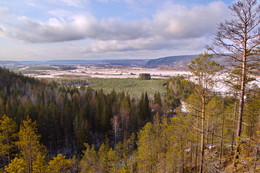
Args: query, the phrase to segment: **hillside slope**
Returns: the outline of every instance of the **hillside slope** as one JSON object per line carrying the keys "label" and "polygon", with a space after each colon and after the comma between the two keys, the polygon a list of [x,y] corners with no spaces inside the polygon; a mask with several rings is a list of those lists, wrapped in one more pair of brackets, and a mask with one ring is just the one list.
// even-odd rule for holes
{"label": "hillside slope", "polygon": [[[147,67],[151,67],[154,68],[160,66],[169,66],[175,68],[182,69],[186,69],[189,62],[198,56],[199,55],[181,55],[177,56],[172,56],[159,58],[148,61],[146,65]],[[228,65],[227,64],[225,60],[225,57],[222,57],[218,55],[213,55],[213,60],[214,60],[220,64],[224,65]]]}
{"label": "hillside slope", "polygon": [[149,67],[156,67],[164,65],[170,66],[178,68],[185,68],[189,62],[197,56],[198,55],[182,55],[180,56],[172,56],[166,57],[155,59],[148,61],[146,65]]}

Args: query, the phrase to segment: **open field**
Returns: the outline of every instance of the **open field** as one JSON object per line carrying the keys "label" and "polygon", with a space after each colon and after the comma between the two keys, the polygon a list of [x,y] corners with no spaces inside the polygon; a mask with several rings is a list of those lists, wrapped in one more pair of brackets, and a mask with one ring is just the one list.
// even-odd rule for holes
{"label": "open field", "polygon": [[100,90],[102,89],[104,93],[110,93],[114,90],[116,92],[124,92],[130,95],[135,98],[139,98],[140,97],[142,93],[147,92],[149,98],[153,99],[154,93],[159,91],[162,96],[164,95],[166,91],[165,87],[166,79],[159,79],[143,80],[135,78],[90,78],[76,77],[78,78],[72,77],[67,77],[65,78],[58,78],[44,79],[49,81],[54,81],[64,86],[74,86],[78,88],[82,87],[80,86],[90,87],[95,90]]}
{"label": "open field", "polygon": [[90,83],[92,83],[88,86],[96,90],[104,89],[102,90],[106,93],[109,93],[114,90],[117,92],[119,92],[123,91],[130,94],[132,97],[139,98],[140,96],[143,92],[147,92],[150,99],[151,98],[152,98],[155,92],[160,92],[162,96],[164,94],[166,90],[165,91],[164,85],[166,81],[165,79],[161,79],[143,80],[132,78],[120,78],[122,79],[114,78],[93,78],[89,79]]}
{"label": "open field", "polygon": [[[38,66],[34,68],[35,67],[25,67],[20,69],[20,72],[24,73],[24,75],[33,77],[38,78],[45,78],[56,81],[64,85],[73,85],[77,87],[83,86],[89,86],[95,90],[99,90],[103,89],[104,93],[109,93],[114,90],[117,92],[122,92],[129,93],[132,97],[139,98],[143,92],[147,92],[149,97],[152,98],[155,92],[160,92],[162,96],[166,91],[163,85],[166,83],[166,79],[179,75],[186,75],[190,73],[186,71],[181,71],[165,70],[153,68],[134,67],[124,66],[90,66],[76,65],[73,69],[69,70],[64,70],[60,68],[50,66],[49,68],[45,66],[43,67]],[[140,73],[147,73],[151,74],[151,80],[142,80],[138,79]]]}

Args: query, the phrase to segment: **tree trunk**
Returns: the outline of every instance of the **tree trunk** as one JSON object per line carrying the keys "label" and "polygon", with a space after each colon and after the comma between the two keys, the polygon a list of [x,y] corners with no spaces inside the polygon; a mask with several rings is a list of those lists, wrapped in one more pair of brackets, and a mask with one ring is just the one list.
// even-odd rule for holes
{"label": "tree trunk", "polygon": [[234,149],[234,145],[235,141],[234,142],[235,138],[235,126],[236,120],[235,122],[236,117],[236,113],[237,101],[235,101],[234,107],[234,111],[233,114],[234,112],[233,117],[233,125],[232,136],[231,143],[232,153]]}
{"label": "tree trunk", "polygon": [[245,93],[246,73],[247,65],[247,28],[245,23],[244,37],[243,44],[243,50],[244,48],[243,55],[242,65],[241,80],[241,85],[239,99],[239,108],[237,125],[236,138],[237,138],[236,142],[236,146],[234,158],[234,171],[236,171],[237,165],[239,161],[240,144],[242,128],[243,116],[244,107],[244,103],[245,97],[244,99]]}
{"label": "tree trunk", "polygon": [[192,164],[193,160],[192,158],[193,156],[193,143],[191,140],[190,145],[190,171],[192,171],[193,163]]}
{"label": "tree trunk", "polygon": [[[220,163],[222,163],[223,150],[224,136],[224,129],[225,117],[222,113],[222,117],[221,132],[221,139],[220,154]],[[223,114],[225,109],[224,108],[224,98],[222,98],[222,112]]]}
{"label": "tree trunk", "polygon": [[202,102],[201,117],[201,150],[200,155],[201,153],[200,160],[200,171],[198,172],[203,173],[203,169],[204,155],[205,142],[204,139],[205,141],[204,137],[205,139],[204,135],[205,131],[204,133],[205,119],[205,96],[201,96]]}
{"label": "tree trunk", "polygon": [[184,155],[183,142],[183,138],[181,134],[180,138],[181,142],[180,148],[181,146],[181,167],[180,172],[183,173],[184,171],[184,164],[185,166],[184,161]]}
{"label": "tree trunk", "polygon": [[195,157],[195,168],[197,172],[198,168],[198,154],[199,156],[198,151],[199,153],[198,148],[199,143],[198,145],[199,137],[199,135],[197,131],[196,140],[196,144]]}
{"label": "tree trunk", "polygon": [[224,135],[224,124],[225,118],[224,120],[224,115],[222,115],[222,121],[221,134],[221,140],[220,153],[220,163],[222,163],[223,149],[223,143],[224,139],[223,141]]}
{"label": "tree trunk", "polygon": [[205,144],[209,144],[209,133],[210,129],[209,131],[210,127],[209,122],[209,118],[206,119],[206,125],[207,123],[206,128],[206,135]]}

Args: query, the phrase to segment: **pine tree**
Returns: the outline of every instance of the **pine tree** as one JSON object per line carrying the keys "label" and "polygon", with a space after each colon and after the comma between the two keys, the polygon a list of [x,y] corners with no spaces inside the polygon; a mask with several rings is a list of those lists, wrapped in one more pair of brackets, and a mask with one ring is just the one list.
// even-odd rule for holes
{"label": "pine tree", "polygon": [[109,147],[107,143],[103,143],[103,145],[102,143],[98,151],[99,161],[99,167],[102,171],[107,172],[108,168],[109,168],[108,159],[109,159],[108,156]]}
{"label": "pine tree", "polygon": [[80,166],[81,170],[82,173],[88,173],[97,172],[99,170],[99,166],[98,161],[99,161],[98,156],[93,145],[91,148],[88,144],[85,144],[85,148],[86,148],[84,152],[84,154],[80,162]]}
{"label": "pine tree", "polygon": [[68,168],[70,168],[72,166],[71,161],[72,160],[67,160],[62,154],[58,154],[57,156],[52,159],[54,160],[50,160],[49,163],[49,169],[50,173],[58,173],[67,172]]}
{"label": "pine tree", "polygon": [[250,80],[250,70],[252,73],[252,66],[256,66],[253,64],[257,62],[259,68],[259,52],[254,50],[259,49],[260,43],[260,30],[259,26],[260,22],[260,6],[257,0],[239,0],[230,7],[230,9],[234,17],[230,20],[226,21],[218,26],[218,30],[216,38],[214,40],[214,44],[219,47],[224,49],[229,52],[230,52],[229,59],[233,66],[238,69],[237,81],[239,90],[239,108],[238,112],[236,134],[237,140],[236,144],[237,146],[235,151],[234,160],[234,171],[236,171],[237,164],[239,163],[240,141],[241,136],[242,138],[242,127],[244,115],[245,96],[246,94],[247,84]]}
{"label": "pine tree", "polygon": [[260,125],[258,124],[260,120],[260,111],[259,107],[260,99],[260,88],[258,87],[259,88],[255,88],[255,92],[253,92],[247,95],[247,101],[245,105],[245,116],[244,121],[246,125],[244,127],[244,134],[250,138],[257,134],[256,133]]}
{"label": "pine tree", "polygon": [[0,156],[7,157],[8,161],[8,163],[10,163],[12,158],[11,155],[12,150],[15,146],[15,142],[14,141],[17,137],[17,126],[15,122],[10,118],[8,116],[4,115],[0,120]]}
{"label": "pine tree", "polygon": [[107,151],[108,163],[108,167],[107,172],[116,173],[118,169],[118,167],[119,159],[117,154],[116,151],[111,148],[110,148],[108,152]]}
{"label": "pine tree", "polygon": [[201,148],[200,154],[201,152],[200,159],[200,173],[204,172],[203,171],[203,167],[205,143],[205,129],[206,109],[206,105],[209,100],[209,97],[211,93],[211,90],[213,90],[214,83],[216,79],[214,79],[216,75],[223,67],[214,61],[211,60],[212,57],[213,56],[207,53],[203,53],[205,54],[200,54],[198,57],[191,61],[189,66],[188,66],[197,85],[196,85],[195,89],[199,99],[201,103],[201,108],[199,108],[201,113]]}
{"label": "pine tree", "polygon": [[[208,103],[206,106],[206,113],[208,116],[206,119],[206,130],[205,134],[206,138],[205,143],[208,144],[214,145],[214,134],[218,133],[217,132],[217,128],[222,126],[222,122],[224,117],[220,115],[223,114],[224,108],[223,98],[221,102],[221,99],[217,97],[213,97]],[[220,127],[219,129],[221,129]]]}
{"label": "pine tree", "polygon": [[154,172],[158,169],[156,167],[157,161],[157,154],[156,149],[154,145],[155,142],[157,142],[156,139],[156,135],[154,131],[153,125],[152,123],[148,122],[140,132],[139,135],[139,139],[137,143],[138,147],[138,152],[137,150],[138,158],[138,171],[141,172]]}
{"label": "pine tree", "polygon": [[14,158],[11,163],[7,166],[5,167],[5,171],[9,173],[28,173],[28,171],[26,169],[26,163],[24,159],[22,158]]}
{"label": "pine tree", "polygon": [[34,163],[33,161],[33,173],[46,173],[48,171],[48,167],[46,163],[45,156],[39,155],[37,155],[37,157],[35,161]]}
{"label": "pine tree", "polygon": [[21,158],[25,161],[26,165],[26,170],[28,173],[32,173],[33,169],[33,163],[37,160],[37,156],[39,155],[44,156],[45,154],[45,150],[46,150],[44,146],[40,144],[40,135],[37,134],[36,123],[37,122],[31,122],[33,121],[29,118],[26,118],[28,119],[23,121],[21,127],[20,125],[20,130],[18,134],[19,141],[18,139],[17,143],[16,143],[19,149],[21,154]]}
{"label": "pine tree", "polygon": [[128,158],[129,158],[129,156],[133,153],[134,149],[135,141],[135,135],[133,132],[129,138],[128,139],[125,131],[124,135],[124,138],[122,142],[122,153],[121,151],[123,161],[126,163]]}
{"label": "pine tree", "polygon": [[131,173],[130,170],[130,168],[125,164],[119,169],[118,173]]}

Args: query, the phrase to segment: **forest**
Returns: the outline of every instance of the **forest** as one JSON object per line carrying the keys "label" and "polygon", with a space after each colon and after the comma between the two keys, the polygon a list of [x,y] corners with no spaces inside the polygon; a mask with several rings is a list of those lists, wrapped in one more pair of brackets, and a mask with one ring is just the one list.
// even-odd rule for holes
{"label": "forest", "polygon": [[[117,93],[113,91],[105,95],[102,90],[97,91],[84,87],[79,88],[71,87],[65,87],[54,82],[49,83],[12,72],[4,68],[0,68],[0,110],[1,118],[0,123],[1,169],[10,172],[196,172],[199,168],[201,124],[200,111],[202,104],[199,91],[200,87],[183,77],[173,77],[167,81],[166,95],[161,96],[159,92],[155,93],[153,99],[149,100],[147,93],[143,93],[139,99],[135,99],[123,92]],[[235,133],[238,104],[238,99],[232,95],[223,96],[218,92],[207,90],[205,96],[205,155],[205,172],[216,172],[222,170],[230,170],[236,142]],[[240,154],[240,162],[239,169],[244,171],[256,169],[259,161],[257,157],[257,148],[259,137],[257,133],[259,118],[259,87],[255,86],[247,94],[247,101],[245,105],[245,118],[243,124],[243,134],[241,141],[243,148]],[[197,60],[204,60],[209,58],[208,54],[203,54]],[[185,102],[187,111],[182,110],[181,102]],[[191,64],[196,64],[196,59]]]}
{"label": "forest", "polygon": [[[230,65],[225,67],[212,60],[212,54],[205,52],[201,54],[189,63],[190,77],[176,76],[165,81],[165,93],[155,92],[153,98],[149,97],[149,92],[144,92],[137,98],[124,91],[119,92],[114,90],[108,93],[101,90],[83,86],[79,87],[60,84],[54,81],[41,80],[24,76],[4,68],[0,67],[0,172],[17,173],[117,173],[187,173],[197,172],[201,173],[230,172],[259,172],[260,168],[259,154],[260,90],[257,80],[259,73],[259,62],[260,52],[259,33],[253,32],[260,22],[260,7],[255,0],[242,0],[233,4],[230,8],[237,18],[220,24],[214,41],[214,45],[226,49],[229,53],[227,59]],[[213,88],[218,84],[221,75],[226,77],[222,80],[229,88],[229,93],[224,93]],[[213,46],[207,48],[216,54],[222,54]]]}

